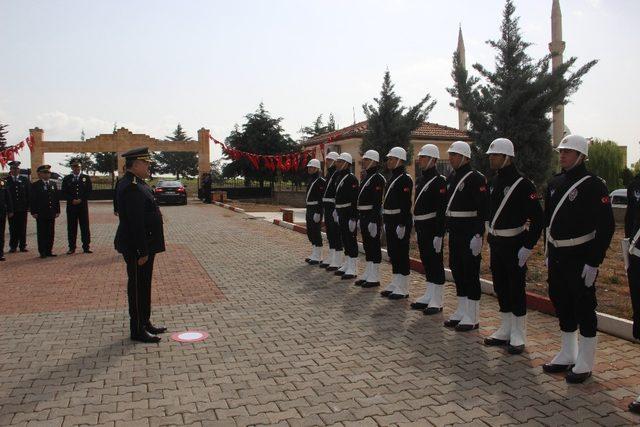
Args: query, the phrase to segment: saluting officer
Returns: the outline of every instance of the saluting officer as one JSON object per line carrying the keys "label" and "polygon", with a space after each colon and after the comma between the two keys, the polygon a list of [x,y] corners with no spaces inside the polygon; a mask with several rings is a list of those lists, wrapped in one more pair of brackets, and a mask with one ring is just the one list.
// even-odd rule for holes
{"label": "saluting officer", "polygon": [[422,170],[420,177],[416,179],[416,196],[413,211],[413,216],[419,250],[426,277],[426,293],[410,306],[414,309],[423,310],[423,314],[430,315],[442,312],[445,276],[442,250],[443,238],[445,230],[446,188],[446,179],[438,173],[436,166],[437,162],[440,157],[438,147],[432,144],[426,144],[421,149],[418,155],[419,166]]}
{"label": "saluting officer", "polygon": [[325,191],[322,199],[323,213],[327,238],[329,246],[329,253],[326,261],[320,264],[320,267],[325,268],[329,271],[335,271],[343,266],[343,250],[338,223],[334,220],[333,215],[335,208],[335,192],[338,181],[339,172],[336,167],[335,162],[339,157],[338,153],[332,151],[328,153],[325,159],[327,170]]}
{"label": "saluting officer", "polygon": [[392,171],[392,175],[388,183],[383,201],[383,217],[386,236],[388,255],[392,265],[392,282],[381,292],[381,296],[393,299],[403,299],[408,297],[410,267],[409,260],[409,238],[412,227],[412,213],[411,215],[413,182],[412,178],[406,173],[405,164],[407,158],[406,151],[400,147],[393,147],[387,155],[387,168]]}
{"label": "saluting officer", "polygon": [[41,165],[37,169],[39,180],[31,184],[30,194],[31,198],[30,210],[31,214],[36,220],[37,230],[38,250],[41,258],[52,257],[57,256],[52,251],[55,234],[55,219],[60,215],[60,208],[57,184],[50,180],[50,165]]}
{"label": "saluting officer", "polygon": [[157,335],[166,331],[166,327],[154,327],[150,321],[151,305],[151,291],[152,275],[155,255],[165,250],[162,216],[151,189],[144,180],[149,177],[150,156],[147,146],[131,150],[121,155],[126,159],[126,173],[118,183],[116,193],[119,223],[114,242],[116,250],[122,254],[127,266],[128,284],[127,288],[129,308],[131,339],[139,342],[154,343],[161,340]]}
{"label": "saluting officer", "polygon": [[533,183],[520,174],[513,163],[515,155],[513,144],[508,138],[498,138],[491,143],[487,152],[491,169],[497,172],[490,184],[490,220],[487,239],[490,246],[490,265],[494,286],[498,299],[501,317],[501,325],[492,335],[484,340],[485,344],[491,346],[508,345],[509,354],[520,354],[524,349],[526,341],[526,282],[527,260],[541,233],[544,215]]}
{"label": "saluting officer", "polygon": [[473,169],[470,164],[471,150],[468,143],[461,141],[455,141],[448,150],[450,164],[454,170],[447,181],[448,195],[448,201],[445,213],[447,220],[447,228],[449,232],[449,262],[456,288],[458,299],[458,305],[456,310],[444,324],[448,327],[455,327],[456,331],[470,331],[479,327],[479,305],[481,293],[480,274],[481,253],[485,228],[485,223],[488,219],[488,194],[486,180],[482,174]]}
{"label": "saluting officer", "polygon": [[386,182],[384,176],[379,173],[379,153],[374,150],[369,150],[363,154],[363,167],[366,172],[358,196],[357,205],[360,227],[367,264],[364,271],[355,284],[364,288],[370,288],[379,286],[379,269],[381,261],[381,245],[380,238],[382,219],[382,199]]}
{"label": "saluting officer", "polygon": [[6,219],[7,217],[11,218],[13,215],[13,205],[9,191],[6,184],[4,180],[0,180],[0,261],[5,261],[4,252],[5,229]]}
{"label": "saluting officer", "polygon": [[339,172],[335,193],[335,209],[333,213],[333,219],[339,224],[340,236],[346,258],[346,262],[344,266],[344,270],[339,269],[334,274],[342,276],[342,280],[354,279],[357,275],[357,268],[358,246],[356,234],[357,218],[357,202],[359,181],[351,171],[351,167],[353,162],[352,157],[349,153],[341,153],[336,163],[337,168]]}
{"label": "saluting officer", "polygon": [[72,173],[66,176],[62,182],[62,192],[66,200],[67,227],[68,235],[68,249],[67,254],[75,254],[76,246],[78,223],[80,227],[83,253],[93,253],[90,249],[90,237],[89,218],[88,199],[92,190],[92,182],[88,175],[81,173],[81,164],[78,160],[71,164]]}
{"label": "saluting officer", "polygon": [[312,245],[312,253],[305,261],[312,265],[318,265],[322,260],[322,239],[321,230],[322,208],[322,195],[324,194],[325,180],[319,173],[321,165],[318,159],[311,159],[307,165],[307,169],[309,177],[308,186],[306,194],[306,222],[307,236]]}
{"label": "saluting officer", "polygon": [[[599,266],[603,261],[614,232],[615,223],[606,185],[603,180],[588,171],[584,162],[588,155],[588,141],[580,135],[567,135],[559,145],[561,172],[549,182],[545,199],[545,209],[549,296],[558,315],[562,341],[561,350],[550,363],[543,365],[544,372],[554,373],[571,370],[565,377],[568,383],[581,383],[591,376],[594,363],[597,341],[596,332],[597,328],[595,283]],[[580,340],[575,332],[580,328]]]}
{"label": "saluting officer", "polygon": [[27,219],[28,215],[30,200],[30,181],[25,177],[20,175],[20,161],[13,161],[9,163],[10,168],[9,175],[6,180],[6,185],[10,194],[14,211],[13,216],[9,217],[9,253],[15,253],[19,247],[20,252],[28,252],[26,238]]}

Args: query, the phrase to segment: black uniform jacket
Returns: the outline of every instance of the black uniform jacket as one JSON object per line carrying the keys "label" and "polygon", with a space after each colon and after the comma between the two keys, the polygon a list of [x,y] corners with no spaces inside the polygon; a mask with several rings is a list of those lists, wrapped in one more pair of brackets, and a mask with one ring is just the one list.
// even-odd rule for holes
{"label": "black uniform jacket", "polygon": [[[336,187],[335,198],[336,208],[341,216],[344,215],[351,219],[357,219],[357,201],[359,189],[359,184],[357,178],[349,169],[338,172],[340,174],[333,177],[336,182]],[[339,208],[338,206],[348,204],[350,205],[347,207]]]}
{"label": "black uniform jacket", "polygon": [[323,205],[328,208],[333,208],[333,204],[335,203],[335,193],[337,184],[336,180],[338,177],[339,173],[334,166],[330,166],[327,171],[326,180],[325,191],[323,195],[323,199],[332,199],[333,201],[323,201]]}
{"label": "black uniform jacket", "polygon": [[56,217],[56,215],[60,213],[60,208],[57,185],[54,181],[49,180],[47,185],[43,180],[39,180],[31,184],[30,195],[30,210],[32,215],[37,214],[39,219],[51,219]]}
{"label": "black uniform jacket", "polygon": [[[412,223],[412,193],[414,184],[412,178],[407,174],[404,166],[399,166],[392,171],[392,176],[387,182],[387,186],[383,203],[383,217],[385,222],[390,222],[407,226]],[[401,211],[397,214],[385,214],[384,211],[394,211],[399,209]]]}
{"label": "black uniform jacket", "polygon": [[30,200],[30,196],[29,192],[30,188],[30,181],[25,177],[21,176],[15,177],[9,175],[6,179],[5,184],[9,190],[12,200],[14,212],[25,212],[29,210]]}
{"label": "black uniform jacket", "polygon": [[14,212],[12,199],[10,193],[10,191],[7,186],[5,180],[0,180],[0,214],[6,214]]}
{"label": "black uniform jacket", "polygon": [[317,213],[322,214],[322,199],[324,192],[326,183],[324,179],[317,173],[310,177],[307,189],[306,196],[306,211],[308,215]]}
{"label": "black uniform jacket", "polygon": [[[447,201],[446,188],[446,181],[444,177],[440,175],[435,167],[424,170],[416,181],[416,199],[414,203],[414,216],[429,214],[435,212],[437,217],[424,221],[420,221],[421,224],[429,224],[433,229],[434,235],[442,237],[445,232],[445,213]],[[422,191],[425,185],[430,182],[429,187]]]}
{"label": "black uniform jacket", "polygon": [[66,175],[62,182],[62,192],[68,204],[67,206],[72,206],[71,201],[74,199],[79,199],[82,201],[81,205],[86,205],[90,194],[92,190],[92,183],[90,177],[85,174],[80,174],[76,181],[74,174]]}
{"label": "black uniform jacket", "polygon": [[[485,177],[478,172],[472,169],[469,162],[451,173],[447,180],[447,200],[452,202],[449,207],[449,211],[454,212],[463,212],[474,211],[478,213],[472,217],[459,217],[447,216],[447,228],[450,230],[464,230],[475,234],[484,235],[485,221],[489,221],[489,194]],[[453,194],[459,181],[470,172],[471,173],[458,188],[455,195]]]}
{"label": "black uniform jacket", "polygon": [[[627,207],[625,215],[625,237],[629,238],[630,240],[634,238],[640,228],[640,175],[638,173],[630,183],[627,189]],[[640,237],[634,246],[640,247]]]}
{"label": "black uniform jacket", "polygon": [[380,174],[377,167],[372,167],[366,171],[366,175],[362,182],[359,192],[357,203],[358,206],[372,206],[372,209],[359,210],[359,217],[369,222],[379,224],[381,220],[382,198],[383,198],[386,182],[384,176]]}

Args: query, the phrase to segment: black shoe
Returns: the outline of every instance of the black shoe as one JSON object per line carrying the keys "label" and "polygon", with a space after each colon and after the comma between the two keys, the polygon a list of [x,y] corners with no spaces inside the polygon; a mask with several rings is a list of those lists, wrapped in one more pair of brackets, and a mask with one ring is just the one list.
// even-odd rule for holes
{"label": "black shoe", "polygon": [[404,295],[401,294],[391,293],[388,298],[392,300],[395,300],[406,299],[410,296],[408,294]]}
{"label": "black shoe", "polygon": [[91,250],[87,248],[88,249],[83,249],[83,253],[91,254],[94,252],[92,251]]}
{"label": "black shoe", "polygon": [[148,332],[155,335],[165,333],[167,330],[167,328],[162,326],[158,326],[158,327],[151,325],[153,324],[148,324],[145,329]]}
{"label": "black shoe", "polygon": [[305,262],[308,263],[310,263],[311,259],[309,258],[305,258]]}
{"label": "black shoe", "polygon": [[441,307],[427,307],[423,312],[424,315],[433,315],[441,313],[443,310],[443,308]]}
{"label": "black shoe", "polygon": [[384,290],[386,291],[382,291],[381,290],[380,295],[384,297],[388,297],[394,292],[390,291]]}
{"label": "black shoe", "polygon": [[25,248],[21,248],[20,251],[21,252],[29,252],[29,250]]}
{"label": "black shoe", "polygon": [[474,324],[476,325],[468,324],[462,324],[458,323],[455,327],[455,330],[459,332],[466,332],[474,330],[479,328],[479,323]]}
{"label": "black shoe", "polygon": [[444,322],[444,326],[453,328],[457,326],[460,322],[460,320],[449,319]]}
{"label": "black shoe", "polygon": [[416,310],[423,310],[427,308],[428,306],[428,304],[416,302],[412,303],[411,302],[410,308]]}
{"label": "black shoe", "polygon": [[509,354],[516,355],[523,353],[525,347],[524,345],[520,345],[516,346],[508,345],[508,346],[507,350]]}
{"label": "black shoe", "polygon": [[565,372],[571,369],[574,365],[570,364],[556,364],[548,363],[543,365],[543,371],[546,373],[560,373]]}
{"label": "black shoe", "polygon": [[636,414],[640,414],[640,402],[636,401],[632,401],[628,406],[629,411]]}
{"label": "black shoe", "polygon": [[354,282],[355,287],[356,286],[363,286],[366,281],[367,280],[360,279]]}
{"label": "black shoe", "polygon": [[357,277],[356,275],[348,274],[344,274],[341,276],[341,280],[351,280]]}
{"label": "black shoe", "polygon": [[509,344],[509,340],[504,340],[491,337],[488,337],[484,339],[484,345],[489,346],[504,346]]}
{"label": "black shoe", "polygon": [[339,267],[334,267],[330,266],[325,269],[328,271],[337,271]]}
{"label": "black shoe", "polygon": [[47,255],[43,254],[42,254],[38,257],[45,259],[43,258],[47,258]]}
{"label": "black shoe", "polygon": [[342,276],[346,273],[344,271],[336,270],[334,274],[338,276]]}
{"label": "black shoe", "polygon": [[326,270],[327,266],[328,268],[330,264],[322,262],[319,265],[320,268],[325,268]]}
{"label": "black shoe", "polygon": [[378,287],[380,286],[380,282],[366,282],[362,285],[362,288],[371,288]]}
{"label": "black shoe", "polygon": [[565,377],[566,382],[569,383],[574,384],[578,384],[582,383],[588,379],[592,374],[592,372],[580,373],[575,373],[571,370]]}
{"label": "black shoe", "polygon": [[74,254],[75,253],[75,249],[70,249],[65,253],[68,255]]}
{"label": "black shoe", "polygon": [[2,255],[0,255],[0,261],[6,261],[6,258]]}
{"label": "black shoe", "polygon": [[145,330],[142,331],[142,332],[131,336],[131,340],[146,343],[158,343],[162,339],[159,337],[151,334]]}
{"label": "black shoe", "polygon": [[16,248],[10,248],[8,252],[9,253],[15,253],[17,252]]}
{"label": "black shoe", "polygon": [[320,261],[315,260],[311,260],[307,262],[311,265],[316,265],[320,264]]}

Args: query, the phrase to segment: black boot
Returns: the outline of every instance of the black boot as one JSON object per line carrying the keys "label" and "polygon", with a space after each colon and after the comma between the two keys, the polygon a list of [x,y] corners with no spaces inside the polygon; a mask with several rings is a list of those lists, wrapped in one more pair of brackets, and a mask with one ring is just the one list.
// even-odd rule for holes
{"label": "black boot", "polygon": [[444,310],[443,309],[442,307],[427,307],[423,312],[424,315],[432,315],[440,313]]}
{"label": "black boot", "polygon": [[509,340],[504,340],[491,337],[488,337],[484,339],[484,344],[487,346],[502,346],[507,345],[509,344]]}
{"label": "black boot", "polygon": [[570,364],[556,364],[548,363],[543,365],[543,371],[546,373],[561,373],[569,370],[573,368],[574,365]]}
{"label": "black boot", "polygon": [[167,330],[167,328],[162,326],[155,326],[150,323],[148,323],[146,327],[145,326],[146,331],[150,333],[155,335],[165,333]]}
{"label": "black boot", "polygon": [[592,373],[592,372],[579,373],[575,373],[571,370],[565,377],[565,379],[567,383],[576,384],[582,383],[590,377],[591,377]]}
{"label": "black boot", "polygon": [[145,343],[157,343],[161,341],[161,338],[157,336],[151,334],[145,330],[143,330],[143,331],[136,334],[132,334],[131,336],[131,340]]}

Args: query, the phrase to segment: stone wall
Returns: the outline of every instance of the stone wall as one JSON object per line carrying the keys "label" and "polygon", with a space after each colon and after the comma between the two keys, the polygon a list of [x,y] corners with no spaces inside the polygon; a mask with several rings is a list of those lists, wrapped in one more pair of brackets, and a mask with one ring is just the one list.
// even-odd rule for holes
{"label": "stone wall", "polygon": [[277,205],[285,205],[297,208],[305,208],[305,199],[306,193],[302,191],[274,191],[272,199],[273,203]]}

